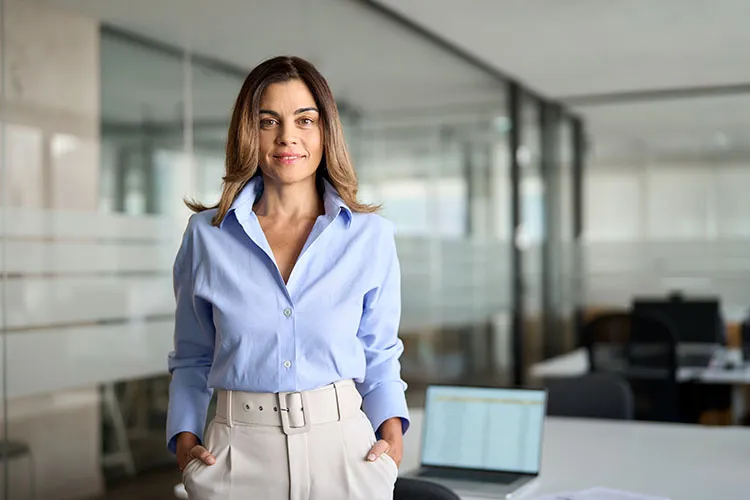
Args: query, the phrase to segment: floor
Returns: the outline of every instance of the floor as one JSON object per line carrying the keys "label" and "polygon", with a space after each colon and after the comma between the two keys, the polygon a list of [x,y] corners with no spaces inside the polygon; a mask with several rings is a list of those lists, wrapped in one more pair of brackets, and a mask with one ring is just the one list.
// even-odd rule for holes
{"label": "floor", "polygon": [[181,481],[181,474],[177,469],[176,464],[173,466],[159,467],[140,474],[135,478],[119,480],[108,485],[108,491],[103,495],[88,500],[168,500],[175,499],[174,490],[175,485]]}

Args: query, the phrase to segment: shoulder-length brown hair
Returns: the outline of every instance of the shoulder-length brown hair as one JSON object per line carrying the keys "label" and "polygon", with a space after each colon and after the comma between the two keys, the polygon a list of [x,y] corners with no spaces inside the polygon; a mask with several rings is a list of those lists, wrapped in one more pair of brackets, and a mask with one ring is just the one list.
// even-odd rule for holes
{"label": "shoulder-length brown hair", "polygon": [[230,123],[226,148],[226,173],[223,179],[223,189],[218,205],[206,206],[197,202],[186,200],[187,206],[195,212],[214,208],[218,209],[211,223],[218,226],[226,215],[233,202],[249,180],[259,173],[259,109],[262,92],[272,84],[298,79],[305,83],[314,97],[321,114],[323,133],[324,154],[317,171],[318,177],[327,179],[335,188],[342,199],[351,210],[357,212],[376,212],[380,207],[357,202],[358,181],[345,142],[338,111],[331,89],[325,79],[312,64],[300,58],[280,56],[265,61],[252,70],[245,80],[237,98]]}

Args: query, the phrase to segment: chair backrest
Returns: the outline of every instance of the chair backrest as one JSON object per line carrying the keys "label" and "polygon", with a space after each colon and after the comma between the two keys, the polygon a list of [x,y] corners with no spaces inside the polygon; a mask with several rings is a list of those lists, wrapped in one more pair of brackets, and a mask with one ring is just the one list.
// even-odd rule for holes
{"label": "chair backrest", "polygon": [[583,342],[588,351],[591,371],[616,374],[628,381],[634,397],[635,419],[667,421],[681,421],[680,396],[677,378],[677,337],[676,329],[667,318],[645,312],[632,311],[601,314],[585,325],[583,331]]}
{"label": "chair backrest", "polygon": [[446,487],[439,484],[414,478],[399,477],[396,481],[394,489],[393,500],[460,500],[459,496],[451,490]]}
{"label": "chair backrest", "polygon": [[675,327],[665,318],[654,314],[633,311],[600,314],[584,326],[583,333],[584,345],[588,351],[591,371],[616,373],[629,380],[638,379],[670,381],[676,382],[677,362],[677,335]]}
{"label": "chair backrest", "polygon": [[591,373],[578,377],[554,379],[547,382],[548,396],[548,415],[555,416],[630,420],[634,418],[634,404],[632,391],[627,381],[617,375],[609,373]]}

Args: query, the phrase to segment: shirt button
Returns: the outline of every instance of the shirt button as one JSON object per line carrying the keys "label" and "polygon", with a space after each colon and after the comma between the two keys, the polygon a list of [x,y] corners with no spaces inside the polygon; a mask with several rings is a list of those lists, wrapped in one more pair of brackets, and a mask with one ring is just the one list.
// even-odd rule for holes
{"label": "shirt button", "polygon": [[288,308],[288,307],[283,310],[283,314],[287,317],[290,317],[292,313],[292,312],[291,308]]}
{"label": "shirt button", "polygon": [[287,360],[283,363],[283,366],[286,368],[290,368],[291,366],[291,361]]}

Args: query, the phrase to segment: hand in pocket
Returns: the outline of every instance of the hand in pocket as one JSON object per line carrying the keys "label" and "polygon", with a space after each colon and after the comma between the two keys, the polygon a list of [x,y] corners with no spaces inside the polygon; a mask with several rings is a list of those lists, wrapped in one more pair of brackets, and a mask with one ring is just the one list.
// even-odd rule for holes
{"label": "hand in pocket", "polygon": [[181,433],[177,440],[176,453],[179,470],[184,470],[188,463],[195,459],[200,460],[207,465],[213,465],[216,461],[214,456],[204,447],[198,444],[198,437],[191,433]]}

